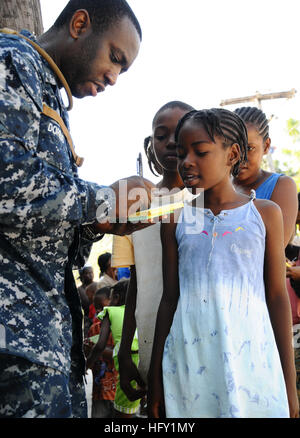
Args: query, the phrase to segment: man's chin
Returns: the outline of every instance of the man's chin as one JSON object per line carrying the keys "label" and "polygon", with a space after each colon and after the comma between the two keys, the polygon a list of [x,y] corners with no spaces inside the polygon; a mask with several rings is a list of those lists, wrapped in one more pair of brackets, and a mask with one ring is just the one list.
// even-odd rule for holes
{"label": "man's chin", "polygon": [[83,98],[88,94],[86,93],[85,92],[84,88],[81,84],[77,83],[69,83],[69,85],[71,92],[72,96],[78,99],[82,99]]}
{"label": "man's chin", "polygon": [[72,96],[78,99],[81,99],[87,96],[81,91],[75,88],[71,88],[70,87]]}

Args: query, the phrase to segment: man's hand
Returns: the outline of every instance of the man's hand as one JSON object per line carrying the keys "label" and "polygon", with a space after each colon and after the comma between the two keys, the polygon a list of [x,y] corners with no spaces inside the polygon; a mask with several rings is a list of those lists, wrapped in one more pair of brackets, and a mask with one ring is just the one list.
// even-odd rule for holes
{"label": "man's hand", "polygon": [[300,281],[300,266],[295,266],[294,262],[292,265],[293,266],[287,266],[286,269],[286,277],[293,279],[295,281]]}
{"label": "man's hand", "polygon": [[129,215],[149,208],[151,203],[151,198],[152,192],[155,188],[155,185],[147,179],[137,176],[133,176],[128,178],[117,181],[110,186],[109,187],[114,195],[114,208],[107,221],[102,221],[94,223],[95,230],[99,233],[105,233],[122,235],[129,234],[133,232],[147,227],[153,223],[152,221],[131,223],[128,219]]}

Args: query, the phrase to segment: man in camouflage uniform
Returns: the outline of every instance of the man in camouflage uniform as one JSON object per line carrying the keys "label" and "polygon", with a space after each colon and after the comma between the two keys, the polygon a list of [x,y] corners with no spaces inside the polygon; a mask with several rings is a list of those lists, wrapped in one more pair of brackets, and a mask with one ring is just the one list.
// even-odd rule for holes
{"label": "man in camouflage uniform", "polygon": [[[55,111],[68,128],[68,116],[60,94],[63,79],[29,41],[20,36],[0,32],[0,285],[0,417],[86,417],[86,405],[83,380],[85,364],[82,348],[82,311],[72,272],[78,260],[82,262],[81,249],[86,244],[89,249],[92,242],[103,232],[117,233],[134,231],[134,227],[106,222],[95,224],[97,207],[105,203],[102,218],[110,214],[112,207],[109,199],[101,196],[101,186],[79,179],[74,157],[61,123],[44,111],[45,106]],[[141,36],[139,24],[125,0],[71,0],[52,28],[37,40],[25,30],[22,34],[42,47],[54,60],[70,88],[73,95],[80,98],[103,91],[106,85],[113,85],[120,73],[128,69],[138,53]],[[143,179],[128,178],[129,186],[138,185],[149,188]],[[117,183],[113,187],[118,200]]]}

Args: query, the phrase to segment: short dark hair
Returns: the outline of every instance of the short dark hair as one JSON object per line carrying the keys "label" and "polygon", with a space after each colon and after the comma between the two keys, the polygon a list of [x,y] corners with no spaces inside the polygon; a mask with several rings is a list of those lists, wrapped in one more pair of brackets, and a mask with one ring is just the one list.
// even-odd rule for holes
{"label": "short dark hair", "polygon": [[79,270],[79,278],[82,279],[84,272],[90,269],[93,271],[93,267],[91,266],[85,266],[80,269]]}
{"label": "short dark hair", "polygon": [[103,287],[99,289],[97,289],[96,293],[95,291],[94,300],[97,297],[104,295],[105,297],[109,299],[110,298],[111,288],[110,286],[106,286],[104,287]]}
{"label": "short dark hair", "polygon": [[[144,149],[148,162],[149,167],[152,173],[157,176],[162,174],[162,170],[160,164],[158,163],[153,150],[152,140],[152,136],[147,136],[144,141]],[[153,129],[159,115],[164,111],[168,109],[178,108],[184,111],[189,112],[195,109],[190,105],[180,101],[170,101],[162,106],[156,113],[153,119],[152,124]]]}
{"label": "short dark hair", "polygon": [[238,144],[240,151],[240,160],[232,167],[232,175],[237,176],[241,162],[247,161],[247,150],[248,140],[246,127],[242,119],[235,113],[222,108],[213,108],[211,109],[201,110],[199,111],[195,110],[188,113],[180,120],[177,126],[175,134],[175,140],[177,144],[180,131],[187,120],[194,120],[199,122],[204,128],[212,141],[215,142],[214,136],[224,137],[224,146],[230,146],[235,143]]}
{"label": "short dark hair", "polygon": [[70,0],[56,20],[53,26],[56,28],[62,27],[68,23],[77,10],[84,9],[88,12],[93,30],[97,33],[102,33],[108,29],[112,25],[120,20],[125,16],[127,16],[135,27],[140,38],[141,41],[142,37],[142,33],[140,25],[135,15],[126,0]]}
{"label": "short dark hair", "polygon": [[98,265],[100,269],[101,273],[107,272],[106,271],[109,265],[109,262],[111,258],[111,253],[107,252],[102,254],[98,257]]}
{"label": "short dark hair", "polygon": [[257,130],[259,134],[265,142],[269,137],[269,124],[266,115],[263,111],[256,107],[241,107],[235,109],[234,112],[240,116],[246,124],[247,123],[252,124]]}

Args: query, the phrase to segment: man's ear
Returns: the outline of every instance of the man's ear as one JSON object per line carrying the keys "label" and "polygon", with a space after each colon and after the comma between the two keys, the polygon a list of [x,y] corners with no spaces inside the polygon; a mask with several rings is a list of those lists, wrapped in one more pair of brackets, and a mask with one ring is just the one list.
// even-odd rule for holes
{"label": "man's ear", "polygon": [[264,143],[264,155],[265,155],[269,152],[271,145],[271,140],[272,139],[268,138],[267,139]]}
{"label": "man's ear", "polygon": [[84,9],[80,9],[75,12],[70,21],[69,26],[69,31],[72,38],[77,39],[90,28],[91,24],[90,19],[88,12]]}

